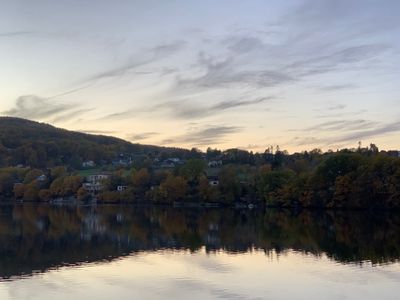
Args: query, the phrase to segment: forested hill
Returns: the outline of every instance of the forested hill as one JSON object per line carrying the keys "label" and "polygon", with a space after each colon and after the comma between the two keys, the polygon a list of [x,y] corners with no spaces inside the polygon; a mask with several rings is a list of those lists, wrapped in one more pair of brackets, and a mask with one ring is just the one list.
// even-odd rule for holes
{"label": "forested hill", "polygon": [[118,138],[100,135],[94,135],[60,129],[50,125],[19,118],[4,117],[0,117],[0,166],[8,166],[21,164],[33,167],[45,167],[59,165],[65,165],[78,166],[82,164],[82,161],[89,160],[99,163],[102,161],[109,162],[116,158],[120,154],[143,154],[156,153],[162,151],[170,152],[173,151],[187,151],[182,149],[165,148],[155,146],[136,144],[131,143]]}

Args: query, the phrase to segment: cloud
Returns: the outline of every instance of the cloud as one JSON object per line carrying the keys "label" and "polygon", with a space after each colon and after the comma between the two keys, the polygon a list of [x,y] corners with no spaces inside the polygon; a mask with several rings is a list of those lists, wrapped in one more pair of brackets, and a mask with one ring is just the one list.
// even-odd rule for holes
{"label": "cloud", "polygon": [[288,143],[291,144],[295,144],[296,146],[313,145],[319,144],[319,145],[327,143],[326,142],[326,140],[320,138],[314,137],[299,137],[297,136],[292,139],[292,141]]}
{"label": "cloud", "polygon": [[209,106],[205,106],[195,101],[185,100],[177,100],[164,102],[156,105],[132,109],[128,109],[125,111],[109,114],[101,118],[101,120],[112,120],[117,119],[130,118],[133,116],[144,113],[160,113],[166,116],[171,116],[177,118],[184,119],[201,118],[220,113],[224,111],[241,107],[251,106],[264,103],[276,98],[273,96],[266,97],[260,97],[250,100],[237,99],[235,100],[225,100]]}
{"label": "cloud", "polygon": [[177,52],[183,48],[187,42],[179,40],[180,41],[175,41],[168,44],[161,44],[149,49],[147,49],[140,53],[138,53],[128,60],[122,65],[118,67],[102,72],[92,75],[84,81],[95,81],[103,79],[108,79],[122,76],[128,73],[139,75],[144,75],[154,73],[147,71],[136,71],[137,68],[141,67],[160,60],[165,58]]}
{"label": "cloud", "polygon": [[274,98],[275,97],[269,96],[271,97],[260,97],[253,100],[246,101],[246,100],[227,101],[223,101],[215,105],[210,107],[210,110],[214,111],[225,110],[227,109],[239,107],[253,105],[263,103],[268,101]]}
{"label": "cloud", "polygon": [[160,134],[157,132],[143,132],[145,133],[131,134],[126,136],[127,140],[131,141],[135,141],[144,140],[157,135]]}
{"label": "cloud", "polygon": [[376,122],[360,119],[356,120],[339,120],[324,122],[302,130],[303,131],[343,131],[341,130],[350,131],[359,130],[374,126],[375,126],[379,123]]}
{"label": "cloud", "polygon": [[15,103],[15,107],[7,111],[0,112],[4,115],[23,118],[35,120],[47,120],[51,119],[55,123],[60,122],[67,121],[85,113],[92,109],[83,109],[78,106],[74,104],[69,104],[58,102],[49,98],[44,98],[34,95],[25,95],[17,98]]}
{"label": "cloud", "polygon": [[[174,117],[183,118],[183,119],[198,118],[220,113],[227,110],[242,107],[251,106],[263,103],[265,103],[274,98],[275,97],[269,96],[271,97],[262,97],[256,98],[252,100],[228,100],[220,102],[210,106],[202,106],[190,101],[181,101],[177,103],[173,103],[169,102],[161,107],[171,109],[170,113],[172,113]],[[173,107],[173,109],[170,108]]]}
{"label": "cloud", "polygon": [[88,112],[93,111],[93,109],[92,108],[88,108],[86,109],[80,109],[72,110],[68,112],[63,113],[56,116],[49,122],[53,123],[57,123],[62,122],[69,121]]}
{"label": "cloud", "polygon": [[232,36],[223,40],[223,43],[228,49],[237,54],[243,54],[254,51],[255,50],[259,50],[264,48],[264,44],[262,40],[256,37],[248,36]]}
{"label": "cloud", "polygon": [[78,130],[76,130],[76,131],[88,134],[101,135],[111,135],[117,132],[114,131],[108,131],[98,130],[94,130],[86,129],[88,130],[82,129]]}
{"label": "cloud", "polygon": [[232,57],[228,57],[222,60],[215,60],[207,56],[203,53],[199,53],[198,68],[205,70],[203,75],[193,78],[177,78],[177,89],[184,88],[188,89],[199,88],[226,88],[231,86],[240,87],[250,87],[263,88],[276,86],[287,83],[292,83],[296,80],[288,73],[281,72],[278,68],[274,69],[260,69],[259,67],[255,69],[251,68],[245,69],[243,65]]}
{"label": "cloud", "polygon": [[[337,0],[333,1],[329,0],[306,0],[295,9],[287,14],[282,21],[291,24],[294,28],[297,24],[299,29],[304,29],[317,35],[324,35],[328,29],[342,35],[350,37],[356,34],[366,36],[373,34],[378,34],[384,31],[391,30],[399,28],[399,22],[397,13],[400,8],[400,3],[395,0],[391,0],[385,1],[385,5],[380,5],[376,0]],[[334,23],[336,27],[331,27]],[[312,31],[316,29],[320,29],[317,31]]]}
{"label": "cloud", "polygon": [[322,91],[331,92],[336,92],[336,91],[352,89],[357,88],[357,85],[351,84],[340,84],[336,85],[332,85],[320,86],[318,89]]}
{"label": "cloud", "polygon": [[333,111],[336,110],[342,110],[346,108],[347,106],[343,104],[338,104],[334,105],[327,107],[327,110]]}
{"label": "cloud", "polygon": [[[379,67],[379,61],[374,60],[393,48],[387,42],[363,42],[343,44],[340,40],[340,36],[336,36],[333,32],[326,32],[327,37],[308,38],[306,43],[297,41],[300,37],[309,33],[300,32],[292,37],[287,37],[282,28],[282,35],[286,37],[285,41],[271,45],[256,37],[230,36],[220,41],[229,51],[222,55],[213,54],[212,51],[206,52],[199,52],[197,64],[193,65],[191,74],[198,74],[192,77],[179,75],[176,79],[176,89],[190,91],[219,88],[254,89],[263,89],[291,85],[312,76],[358,69],[363,70]],[[355,85],[345,84],[341,85],[322,87],[321,90],[329,91],[353,88]],[[327,41],[328,45],[321,45],[320,40]]]}
{"label": "cloud", "polygon": [[72,104],[66,104],[58,103],[54,101],[49,101],[48,99],[44,98],[34,95],[25,95],[17,98],[16,100],[15,107],[10,110],[2,112],[3,114],[11,116],[24,118],[35,119],[42,119],[54,116],[67,110],[69,110],[74,107]]}
{"label": "cloud", "polygon": [[[387,45],[381,44],[368,44],[366,45],[362,45],[341,49],[334,52],[315,57],[308,58],[303,60],[296,61],[286,66],[286,71],[295,74],[297,78],[337,71],[339,67],[361,62],[374,58],[391,48]],[[363,67],[367,68],[371,66],[366,65]]]}
{"label": "cloud", "polygon": [[34,34],[34,32],[30,31],[14,31],[12,32],[4,32],[0,33],[0,37],[11,37],[26,36]]}
{"label": "cloud", "polygon": [[[356,120],[352,121],[335,121],[323,123],[319,125],[302,130],[306,132],[311,131],[317,133],[319,137],[311,136],[313,137],[296,137],[289,143],[293,143],[299,146],[309,144],[323,146],[337,145],[339,143],[357,142],[364,139],[370,138],[374,138],[397,132],[400,132],[400,121],[396,121],[384,124],[365,120]],[[321,132],[332,132],[334,135],[327,136],[321,135]]]}
{"label": "cloud", "polygon": [[87,89],[93,86],[93,84],[89,84],[75,88],[72,88],[68,90],[64,91],[50,97],[45,98],[47,99],[53,99],[65,96],[66,95],[67,95],[79,92],[79,91]]}
{"label": "cloud", "polygon": [[103,121],[108,120],[108,121],[115,120],[126,119],[132,117],[133,115],[138,113],[136,110],[132,109],[127,109],[126,111],[118,112],[109,114],[102,117],[98,119]]}
{"label": "cloud", "polygon": [[335,142],[341,142],[358,141],[367,138],[377,137],[396,132],[400,132],[400,121],[396,121],[396,122],[378,125],[377,127],[365,130],[361,130],[356,132],[349,133],[345,135],[334,138]]}
{"label": "cloud", "polygon": [[197,128],[189,130],[185,134],[178,136],[172,137],[164,140],[160,143],[169,145],[174,144],[186,144],[194,146],[206,146],[216,144],[220,144],[226,142],[226,137],[230,135],[241,131],[242,128],[234,126],[208,126],[204,128]]}

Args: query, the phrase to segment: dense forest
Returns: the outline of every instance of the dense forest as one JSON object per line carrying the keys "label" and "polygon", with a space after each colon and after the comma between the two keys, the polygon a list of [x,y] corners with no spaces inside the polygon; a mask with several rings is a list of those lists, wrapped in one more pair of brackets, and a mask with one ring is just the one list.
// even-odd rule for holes
{"label": "dense forest", "polygon": [[[219,150],[208,148],[206,152],[195,149],[189,150],[132,144],[116,138],[83,134],[55,128],[49,125],[13,118],[0,118],[0,160],[4,166],[0,170],[0,196],[4,199],[18,199],[26,201],[51,201],[57,198],[85,200],[95,199],[101,202],[173,204],[188,205],[262,205],[282,207],[347,208],[387,209],[400,207],[400,160],[398,151],[380,151],[375,144],[364,147],[323,152],[318,149],[291,154],[276,148],[269,148],[260,154],[238,149]],[[84,187],[90,174],[100,174],[104,178],[97,183],[98,190],[91,191]],[[96,169],[83,170],[82,163],[88,160],[92,161]],[[135,158],[124,164],[112,163],[122,157]]]}
{"label": "dense forest", "polygon": [[91,160],[99,164],[103,164],[110,163],[117,155],[130,153],[141,154],[148,154],[157,153],[161,151],[168,153],[175,152],[184,153],[189,151],[182,149],[169,148],[147,145],[135,144],[113,137],[101,135],[94,135],[60,129],[44,123],[40,123],[20,118],[4,117],[0,117],[0,166],[11,166],[20,165],[38,168],[44,168],[62,165],[67,165],[75,168],[79,168],[83,161]]}

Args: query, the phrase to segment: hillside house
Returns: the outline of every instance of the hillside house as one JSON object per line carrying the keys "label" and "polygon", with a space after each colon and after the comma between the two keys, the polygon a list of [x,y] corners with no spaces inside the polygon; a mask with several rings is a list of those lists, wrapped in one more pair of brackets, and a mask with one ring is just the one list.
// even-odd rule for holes
{"label": "hillside house", "polygon": [[214,161],[209,161],[208,163],[208,167],[212,168],[216,168],[217,167],[222,166],[222,160],[212,160]]}
{"label": "hillside house", "polygon": [[85,190],[89,192],[94,193],[101,191],[104,187],[103,184],[104,180],[107,180],[110,176],[110,174],[100,173],[102,174],[96,174],[88,175],[85,180],[85,181],[82,186]]}
{"label": "hillside house", "polygon": [[35,179],[38,180],[36,181],[43,182],[47,180],[47,176],[43,174],[39,176]]}
{"label": "hillside house", "polygon": [[82,167],[85,168],[92,168],[96,166],[95,162],[91,160],[87,161],[85,161],[82,163]]}
{"label": "hillside house", "polygon": [[208,181],[210,186],[218,186],[219,184],[219,180],[218,176],[207,176]]}
{"label": "hillside house", "polygon": [[118,186],[117,187],[117,191],[120,192],[125,191],[127,188],[127,186],[120,185]]}

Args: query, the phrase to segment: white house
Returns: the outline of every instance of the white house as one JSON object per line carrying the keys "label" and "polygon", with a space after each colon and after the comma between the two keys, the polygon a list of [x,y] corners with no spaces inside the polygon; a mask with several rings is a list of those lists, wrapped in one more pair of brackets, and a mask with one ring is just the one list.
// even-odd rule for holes
{"label": "white house", "polygon": [[208,167],[217,167],[222,165],[222,161],[220,160],[215,161],[215,160],[213,161],[209,161],[208,163]]}
{"label": "white house", "polygon": [[127,188],[127,186],[124,186],[121,185],[117,186],[117,191],[120,192],[125,191]]}
{"label": "white house", "polygon": [[96,166],[94,165],[96,165],[94,161],[90,160],[89,161],[85,161],[82,163],[82,167],[87,168],[91,168]]}
{"label": "white house", "polygon": [[103,188],[103,181],[109,178],[111,176],[108,174],[93,174],[86,177],[86,182],[81,186],[86,190],[93,193],[96,192],[101,191]]}
{"label": "white house", "polygon": [[218,176],[208,176],[207,178],[210,186],[217,186],[219,185],[219,181]]}
{"label": "white house", "polygon": [[35,179],[38,181],[42,182],[47,180],[47,176],[43,174],[39,176]]}

